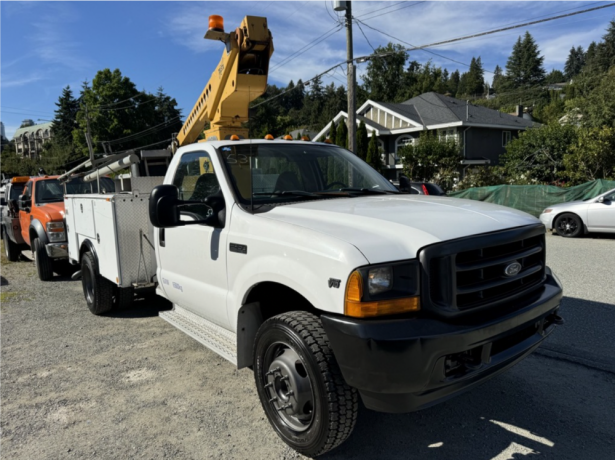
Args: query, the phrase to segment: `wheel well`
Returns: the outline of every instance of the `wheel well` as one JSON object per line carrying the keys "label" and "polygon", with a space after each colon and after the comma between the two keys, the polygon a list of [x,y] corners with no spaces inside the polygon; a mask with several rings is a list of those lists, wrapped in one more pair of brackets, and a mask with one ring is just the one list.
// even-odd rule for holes
{"label": "wheel well", "polygon": [[81,245],[79,252],[79,256],[78,263],[81,264],[83,256],[85,252],[91,252],[93,257],[97,267],[98,265],[98,261],[97,254],[95,249],[90,241],[91,240],[86,239]]}
{"label": "wheel well", "polygon": [[246,296],[238,315],[237,324],[237,367],[240,368],[252,366],[254,339],[261,324],[271,317],[290,311],[306,311],[319,316],[319,311],[303,296],[296,291],[284,285],[273,282],[264,282],[253,286]]}

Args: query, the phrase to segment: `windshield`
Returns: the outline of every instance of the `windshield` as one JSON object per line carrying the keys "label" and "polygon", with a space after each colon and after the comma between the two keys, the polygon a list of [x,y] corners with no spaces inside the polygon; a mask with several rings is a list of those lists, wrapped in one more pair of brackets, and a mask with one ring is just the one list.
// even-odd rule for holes
{"label": "windshield", "polygon": [[223,146],[219,150],[237,196],[241,204],[272,204],[291,201],[298,201],[312,198],[345,197],[367,194],[398,193],[397,189],[388,181],[371,167],[347,150],[338,147],[313,144],[260,144]]}
{"label": "windshield", "polygon": [[[35,196],[37,204],[56,202],[62,202],[64,199],[64,185],[59,182],[58,179],[41,180],[36,183],[36,192]],[[85,182],[80,178],[75,178],[66,183],[66,194],[85,194],[98,193],[97,185],[97,181]],[[112,179],[105,177],[100,177],[101,190],[105,193],[115,192],[115,187]]]}
{"label": "windshield", "polygon": [[611,201],[615,200],[615,189],[612,189],[605,193],[605,194],[594,197],[587,198],[583,200],[585,202],[596,199],[597,197],[604,196],[604,199],[610,201]]}
{"label": "windshield", "polygon": [[10,188],[9,200],[16,200],[20,197],[19,196],[23,194],[23,189],[24,191],[25,184],[13,184]]}

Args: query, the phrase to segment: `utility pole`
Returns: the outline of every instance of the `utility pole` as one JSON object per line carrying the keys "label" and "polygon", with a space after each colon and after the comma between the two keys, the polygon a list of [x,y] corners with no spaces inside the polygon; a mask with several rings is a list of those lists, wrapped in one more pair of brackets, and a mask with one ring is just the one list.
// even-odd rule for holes
{"label": "utility pole", "polygon": [[85,104],[86,129],[86,134],[85,134],[89,152],[90,158],[90,160],[93,164],[94,160],[94,153],[92,144],[90,126],[90,122],[87,104]]}
{"label": "utility pole", "polygon": [[347,87],[348,109],[348,149],[356,154],[356,107],[355,84],[355,68],[353,60],[352,18],[351,1],[336,1],[334,8],[337,11],[345,11],[347,39]]}

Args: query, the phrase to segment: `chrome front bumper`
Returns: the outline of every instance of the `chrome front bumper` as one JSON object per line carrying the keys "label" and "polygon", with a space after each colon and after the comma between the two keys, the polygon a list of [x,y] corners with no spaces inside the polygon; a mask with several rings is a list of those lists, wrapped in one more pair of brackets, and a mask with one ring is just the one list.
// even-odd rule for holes
{"label": "chrome front bumper", "polygon": [[68,242],[63,242],[61,243],[49,243],[45,245],[46,251],[49,257],[53,259],[64,259],[68,258]]}

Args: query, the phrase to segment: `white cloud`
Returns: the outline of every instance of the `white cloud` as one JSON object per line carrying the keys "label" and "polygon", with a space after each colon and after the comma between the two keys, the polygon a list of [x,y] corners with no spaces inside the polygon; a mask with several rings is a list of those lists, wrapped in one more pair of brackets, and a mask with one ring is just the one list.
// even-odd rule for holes
{"label": "white cloud", "polygon": [[45,78],[43,74],[33,73],[26,77],[8,77],[4,74],[1,81],[1,87],[4,88],[19,87],[27,85],[34,82],[42,80]]}

